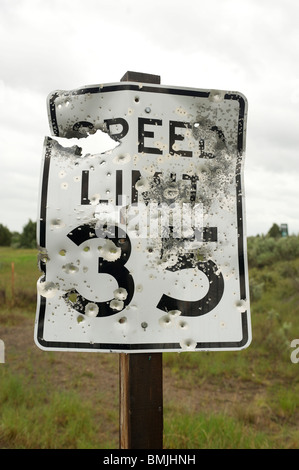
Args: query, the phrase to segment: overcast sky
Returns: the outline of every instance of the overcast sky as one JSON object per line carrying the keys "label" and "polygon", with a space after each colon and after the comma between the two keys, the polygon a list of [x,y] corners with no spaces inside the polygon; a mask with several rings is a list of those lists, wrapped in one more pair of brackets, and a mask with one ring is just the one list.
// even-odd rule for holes
{"label": "overcast sky", "polygon": [[[160,75],[162,85],[239,91],[247,97],[249,103],[245,173],[247,235],[266,233],[273,223],[288,223],[290,233],[299,233],[299,29],[299,0],[153,0],[149,1],[133,0],[0,0],[0,136],[1,152],[0,195],[1,205],[0,222],[12,230],[21,231],[29,219],[36,220],[39,183],[44,136],[50,135],[46,105],[47,94],[57,89],[70,90],[84,85],[118,82],[128,69]],[[105,135],[99,145],[103,145],[102,151],[112,148]]]}

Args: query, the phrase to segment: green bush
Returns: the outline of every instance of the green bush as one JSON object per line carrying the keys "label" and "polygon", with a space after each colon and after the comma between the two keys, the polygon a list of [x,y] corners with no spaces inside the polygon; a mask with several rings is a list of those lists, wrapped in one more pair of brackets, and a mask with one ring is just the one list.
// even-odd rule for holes
{"label": "green bush", "polygon": [[247,243],[248,259],[249,267],[259,267],[270,266],[279,261],[289,261],[299,257],[299,236],[291,236],[283,238],[265,237],[258,237],[248,237]]}

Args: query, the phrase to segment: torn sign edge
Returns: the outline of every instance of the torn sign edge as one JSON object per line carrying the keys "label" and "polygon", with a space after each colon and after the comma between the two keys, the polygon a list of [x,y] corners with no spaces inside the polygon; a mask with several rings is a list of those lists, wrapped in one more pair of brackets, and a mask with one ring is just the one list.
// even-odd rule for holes
{"label": "torn sign edge", "polygon": [[[246,120],[247,114],[247,100],[240,92],[225,92],[224,100],[236,100],[239,104],[238,129],[237,143],[238,157],[235,172],[238,231],[239,235],[238,244],[240,295],[241,300],[247,300],[249,306],[249,291],[245,226],[245,208],[243,192],[243,159],[245,151]],[[35,342],[39,348],[47,350],[68,350],[79,351],[140,353],[154,351],[159,352],[181,352],[185,351],[179,343],[144,343],[140,344],[126,343],[121,344],[109,343],[99,343],[47,341],[43,338],[47,299],[39,295],[37,309],[35,331]],[[56,116],[55,100],[63,95],[70,94],[74,95],[111,92],[125,90],[131,90],[140,92],[163,93],[184,96],[195,96],[208,99],[213,90],[203,90],[186,88],[168,87],[157,85],[149,85],[126,82],[126,84],[121,83],[96,86],[88,86],[71,91],[55,91],[48,96],[48,107],[49,121],[52,134],[59,137],[59,131]],[[45,152],[43,164],[40,192],[40,196],[38,243],[41,249],[46,250],[46,215],[48,184],[51,155],[50,147],[52,139],[48,138],[45,142]],[[241,313],[242,337],[240,341],[218,342],[197,342],[192,351],[225,350],[239,350],[248,347],[251,341],[251,330],[250,313],[249,309]],[[87,134],[79,137],[87,137]],[[46,279],[46,268],[44,274]]]}

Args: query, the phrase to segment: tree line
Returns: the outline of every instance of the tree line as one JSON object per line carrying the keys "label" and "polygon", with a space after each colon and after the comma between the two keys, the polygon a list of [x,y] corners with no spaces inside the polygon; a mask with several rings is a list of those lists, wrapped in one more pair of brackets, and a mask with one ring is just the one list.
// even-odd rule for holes
{"label": "tree line", "polygon": [[10,231],[7,227],[0,223],[0,246],[10,246],[16,248],[37,248],[36,239],[36,223],[29,219],[28,223],[24,225],[21,233],[14,231]]}

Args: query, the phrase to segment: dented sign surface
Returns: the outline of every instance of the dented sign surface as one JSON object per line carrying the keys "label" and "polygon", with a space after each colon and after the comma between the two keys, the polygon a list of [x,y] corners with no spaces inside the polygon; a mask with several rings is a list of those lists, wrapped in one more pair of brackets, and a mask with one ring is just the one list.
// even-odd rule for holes
{"label": "dented sign surface", "polygon": [[[222,91],[181,88],[127,82],[86,87],[70,91],[57,91],[48,96],[48,109],[52,138],[45,139],[41,182],[38,233],[41,276],[38,282],[38,301],[34,340],[41,349],[117,352],[222,350],[240,349],[249,345],[251,338],[244,210],[243,171],[247,106],[245,97],[239,93]],[[83,155],[80,146],[68,146],[67,138],[86,138],[95,131],[106,132],[116,141],[115,148],[105,152]],[[66,137],[64,147],[55,140],[55,136]]]}

